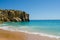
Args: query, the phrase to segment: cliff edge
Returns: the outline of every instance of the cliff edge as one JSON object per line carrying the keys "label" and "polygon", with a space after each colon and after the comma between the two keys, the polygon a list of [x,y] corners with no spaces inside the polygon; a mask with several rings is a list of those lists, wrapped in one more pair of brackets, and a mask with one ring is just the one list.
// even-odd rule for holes
{"label": "cliff edge", "polygon": [[29,14],[25,13],[27,12],[16,10],[8,10],[4,9],[6,10],[0,10],[0,21],[7,22],[20,22],[25,21],[29,21]]}

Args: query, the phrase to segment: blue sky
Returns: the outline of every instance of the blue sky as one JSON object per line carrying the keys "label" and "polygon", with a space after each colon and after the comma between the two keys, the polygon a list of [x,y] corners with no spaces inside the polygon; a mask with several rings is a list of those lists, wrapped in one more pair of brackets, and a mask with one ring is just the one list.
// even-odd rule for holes
{"label": "blue sky", "polygon": [[41,19],[47,20],[56,19],[60,19],[60,0],[0,0],[0,9],[10,9],[21,10],[26,12],[30,14],[30,19],[33,20],[31,19],[39,20],[43,20]]}

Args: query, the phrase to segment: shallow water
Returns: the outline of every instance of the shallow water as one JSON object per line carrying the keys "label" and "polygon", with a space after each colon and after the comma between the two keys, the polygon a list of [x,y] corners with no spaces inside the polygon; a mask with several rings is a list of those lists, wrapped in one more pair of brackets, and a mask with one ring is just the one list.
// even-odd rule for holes
{"label": "shallow water", "polygon": [[0,27],[7,27],[5,26],[9,27],[10,26],[19,30],[21,30],[26,31],[40,33],[38,32],[47,34],[52,35],[60,36],[60,20],[32,20],[29,22],[6,22],[2,24],[0,24]]}

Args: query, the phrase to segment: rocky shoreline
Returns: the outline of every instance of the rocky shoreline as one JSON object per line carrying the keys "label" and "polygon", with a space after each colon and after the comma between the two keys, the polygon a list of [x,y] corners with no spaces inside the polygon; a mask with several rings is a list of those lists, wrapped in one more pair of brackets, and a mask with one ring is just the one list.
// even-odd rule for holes
{"label": "rocky shoreline", "polygon": [[29,14],[26,13],[26,12],[18,10],[6,10],[8,9],[2,10],[0,8],[0,21],[7,22],[18,22],[29,21]]}

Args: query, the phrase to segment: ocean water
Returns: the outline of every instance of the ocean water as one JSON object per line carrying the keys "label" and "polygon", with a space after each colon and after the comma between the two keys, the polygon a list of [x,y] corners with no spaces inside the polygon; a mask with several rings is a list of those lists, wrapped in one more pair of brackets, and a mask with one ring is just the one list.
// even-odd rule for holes
{"label": "ocean water", "polygon": [[2,24],[0,24],[0,27],[4,27],[5,30],[5,28],[8,29],[16,29],[25,31],[29,32],[40,33],[41,34],[42,33],[50,35],[59,36],[60,38],[60,20],[32,20],[29,22],[6,22]]}

